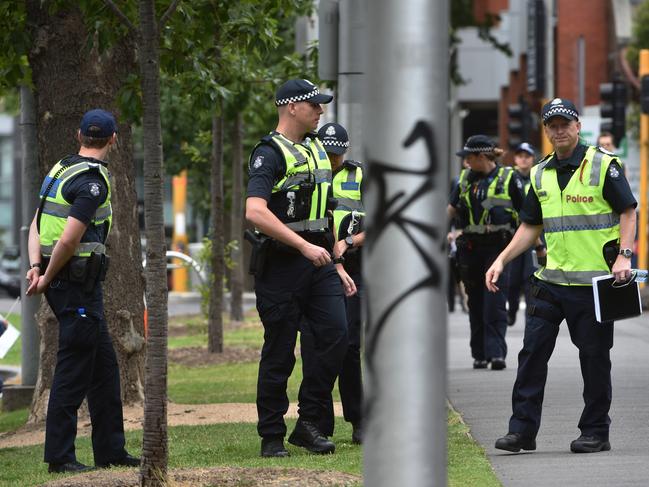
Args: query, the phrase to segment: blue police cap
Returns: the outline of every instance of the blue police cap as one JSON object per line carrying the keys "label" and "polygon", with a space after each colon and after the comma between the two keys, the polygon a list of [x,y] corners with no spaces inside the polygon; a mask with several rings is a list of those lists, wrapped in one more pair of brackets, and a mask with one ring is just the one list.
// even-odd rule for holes
{"label": "blue police cap", "polygon": [[341,125],[333,122],[323,125],[318,132],[318,137],[322,143],[326,151],[329,152],[340,155],[345,153],[350,146],[348,134],[344,127]]}
{"label": "blue police cap", "polygon": [[94,109],[85,113],[81,121],[80,127],[80,131],[82,135],[91,137],[102,138],[110,137],[117,131],[117,127],[115,119],[111,113],[101,109]]}
{"label": "blue police cap", "polygon": [[292,102],[295,103],[303,101],[307,101],[312,103],[327,104],[333,100],[333,96],[320,93],[318,87],[311,82],[305,79],[292,79],[287,81],[276,90],[275,101],[276,106],[286,105]]}
{"label": "blue police cap", "polygon": [[543,106],[542,111],[542,120],[545,125],[551,117],[559,116],[571,121],[577,121],[579,116],[578,112],[573,102],[567,99],[555,98]]}
{"label": "blue police cap", "polygon": [[517,146],[514,152],[516,153],[521,152],[525,152],[533,156],[535,155],[535,151],[532,145],[527,142],[524,142]]}
{"label": "blue police cap", "polygon": [[481,153],[488,153],[492,152],[495,148],[495,144],[488,136],[484,135],[475,135],[468,138],[463,147],[460,151],[456,152],[456,155],[462,157],[466,157],[470,154]]}

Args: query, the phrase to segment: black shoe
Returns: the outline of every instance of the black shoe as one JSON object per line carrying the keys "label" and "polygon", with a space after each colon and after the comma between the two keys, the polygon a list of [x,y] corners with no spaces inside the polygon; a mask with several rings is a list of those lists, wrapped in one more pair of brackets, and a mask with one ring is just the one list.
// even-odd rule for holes
{"label": "black shoe", "polygon": [[506,363],[504,358],[497,357],[499,358],[493,358],[491,361],[491,370],[502,370],[506,368]]}
{"label": "black shoe", "polygon": [[508,314],[507,320],[507,324],[508,326],[512,326],[515,324],[516,320],[516,315],[515,313],[513,314]]}
{"label": "black shoe", "polygon": [[315,424],[311,422],[298,419],[294,430],[289,437],[288,440],[291,444],[305,448],[312,453],[323,454],[333,453],[335,450],[335,444],[329,440],[320,432]]}
{"label": "black shoe", "polygon": [[486,360],[481,360],[475,359],[473,363],[473,368],[476,369],[486,369],[488,365],[488,361]]}
{"label": "black shoe", "polygon": [[352,425],[353,429],[352,436],[352,443],[357,444],[362,444],[362,442],[363,432],[361,423],[353,423]]}
{"label": "black shoe", "polygon": [[71,461],[73,462],[61,463],[49,463],[48,470],[49,473],[69,473],[84,472],[94,470],[93,467],[85,465],[77,461]]}
{"label": "black shoe", "polygon": [[570,448],[573,453],[591,453],[603,451],[609,451],[611,448],[609,441],[603,440],[596,437],[592,436],[581,435],[579,438],[571,442]]}
{"label": "black shoe", "polygon": [[280,458],[287,457],[290,455],[284,446],[283,438],[262,438],[261,447],[261,457],[273,457]]}
{"label": "black shoe", "polygon": [[495,443],[495,448],[512,452],[518,452],[521,450],[536,450],[536,446],[535,439],[525,438],[519,433],[510,433],[498,439]]}
{"label": "black shoe", "polygon": [[114,466],[121,467],[121,466],[128,467],[139,467],[141,463],[141,459],[128,454],[121,459],[102,464],[96,464],[97,468],[109,468]]}

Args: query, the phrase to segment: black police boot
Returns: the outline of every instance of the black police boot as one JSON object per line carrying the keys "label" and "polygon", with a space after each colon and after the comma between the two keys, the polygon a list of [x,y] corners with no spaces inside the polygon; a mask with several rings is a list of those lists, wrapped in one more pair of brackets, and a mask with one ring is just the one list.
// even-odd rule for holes
{"label": "black police boot", "polygon": [[335,444],[329,440],[320,432],[314,423],[300,419],[298,419],[294,430],[289,437],[288,440],[291,444],[305,448],[312,453],[323,454],[333,453],[335,450]]}
{"label": "black police boot", "polygon": [[357,444],[362,444],[363,435],[362,424],[359,422],[352,424],[353,431],[352,434],[352,443]]}
{"label": "black police boot", "polygon": [[268,437],[270,438],[262,438],[261,447],[261,457],[274,457],[279,458],[288,457],[289,453],[284,446],[283,438]]}
{"label": "black police boot", "polygon": [[499,357],[497,358],[493,358],[491,361],[491,370],[502,370],[506,368],[506,363],[504,358]]}
{"label": "black police boot", "polygon": [[603,440],[594,436],[581,435],[579,438],[571,442],[570,448],[573,453],[591,453],[605,451],[609,451],[611,448],[609,441]]}
{"label": "black police boot", "polygon": [[114,466],[119,467],[139,467],[141,463],[141,459],[128,454],[121,459],[105,463],[96,464],[97,468],[109,468]]}
{"label": "black police boot", "polygon": [[75,460],[75,461],[64,463],[49,463],[48,470],[49,473],[71,473],[84,472],[94,470],[93,467],[88,466],[81,463]]}
{"label": "black police boot", "polygon": [[521,450],[536,450],[536,446],[535,439],[523,437],[520,433],[510,433],[498,439],[495,443],[495,448],[512,452],[518,452]]}
{"label": "black police boot", "polygon": [[483,360],[475,359],[473,363],[473,368],[476,369],[486,369],[488,365],[488,361],[487,360]]}

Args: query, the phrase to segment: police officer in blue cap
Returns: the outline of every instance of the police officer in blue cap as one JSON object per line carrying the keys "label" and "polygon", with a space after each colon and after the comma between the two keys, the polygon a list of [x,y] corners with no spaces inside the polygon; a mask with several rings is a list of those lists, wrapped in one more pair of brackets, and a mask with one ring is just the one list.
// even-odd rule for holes
{"label": "police officer in blue cap", "polygon": [[511,238],[517,226],[517,213],[521,207],[523,199],[523,186],[519,177],[511,167],[501,166],[496,159],[503,153],[486,135],[475,135],[468,138],[462,149],[456,154],[465,160],[470,168],[462,171],[457,185],[451,193],[448,209],[449,217],[456,218],[462,233],[456,240],[459,272],[467,293],[471,334],[470,345],[474,369],[484,369],[490,365],[492,370],[503,370],[506,366],[507,346],[505,340],[507,327],[506,288],[509,279],[506,270],[499,282],[503,289],[498,293],[488,293],[483,282],[484,273]]}
{"label": "police officer in blue cap", "polygon": [[262,438],[261,455],[265,457],[284,457],[289,455],[282,442],[287,430],[284,419],[289,404],[285,387],[295,364],[294,350],[299,328],[314,339],[314,345],[305,361],[312,365],[305,368],[298,400],[299,419],[288,441],[315,453],[334,453],[335,446],[318,427],[347,349],[347,332],[344,291],[332,260],[333,241],[328,215],[332,178],[331,165],[324,148],[315,134],[323,109],[321,105],[332,101],[332,96],[320,93],[317,86],[305,79],[292,79],[281,85],[275,94],[279,120],[275,130],[261,139],[251,154],[245,218],[259,231],[254,238],[253,255],[257,308],[264,327],[264,339],[259,368],[257,395],[258,433]]}
{"label": "police officer in blue cap", "polygon": [[117,127],[113,114],[101,109],[93,109],[83,116],[77,136],[81,146],[78,154],[65,157],[52,168],[43,182],[40,193],[41,203],[30,228],[28,249],[30,262],[27,294],[45,293],[47,300],[59,323],[59,338],[57,360],[48,404],[44,459],[49,465],[48,471],[53,473],[86,471],[92,468],[77,462],[74,445],[77,428],[77,410],[86,397],[92,425],[92,445],[96,467],[125,466],[139,466],[140,459],[129,455],[125,449],[119,368],[104,315],[102,284],[107,270],[106,241],[112,222],[111,187],[106,158],[111,148],[117,141]]}
{"label": "police officer in blue cap", "polygon": [[[521,291],[525,294],[526,302],[529,302],[528,290],[529,290],[528,282],[534,271],[533,253],[531,248],[509,263],[509,275],[510,279],[508,293],[508,325],[512,327],[515,323],[519,306]],[[528,191],[530,186],[530,173],[535,160],[535,150],[533,146],[527,142],[522,142],[514,151],[514,166],[520,177],[523,183],[525,195]],[[538,258],[542,259],[545,255],[545,246],[540,238],[534,249]]]}

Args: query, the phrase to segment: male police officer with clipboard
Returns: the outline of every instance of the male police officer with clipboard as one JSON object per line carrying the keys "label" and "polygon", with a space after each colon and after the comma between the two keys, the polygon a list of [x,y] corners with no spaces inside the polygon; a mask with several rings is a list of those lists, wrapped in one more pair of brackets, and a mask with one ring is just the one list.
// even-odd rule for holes
{"label": "male police officer with clipboard", "polygon": [[333,96],[321,94],[315,85],[305,79],[292,79],[281,85],[275,94],[279,120],[275,130],[261,140],[251,154],[245,218],[259,231],[259,245],[253,252],[266,252],[265,258],[256,260],[265,264],[254,269],[257,308],[264,327],[264,343],[260,359],[257,394],[258,432],[262,438],[261,455],[265,457],[284,457],[289,455],[282,442],[287,430],[283,419],[289,404],[286,392],[287,381],[295,364],[294,350],[299,327],[309,327],[306,331],[314,340],[313,355],[303,359],[313,366],[304,367],[304,376],[300,388],[298,409],[299,419],[288,441],[315,453],[333,453],[335,446],[318,428],[347,348],[347,337],[344,292],[331,257],[333,246],[327,213],[332,179],[331,166],[324,149],[314,133],[323,110],[321,105],[332,101]]}
{"label": "male police officer with clipboard", "polygon": [[547,264],[537,270],[531,288],[531,301],[527,309],[528,318],[512,398],[513,409],[508,434],[496,441],[495,447],[506,451],[535,450],[549,360],[554,348],[560,324],[565,318],[573,342],[578,348],[584,386],[583,395],[585,405],[578,426],[582,434],[569,445],[573,453],[589,453],[610,450],[609,435],[610,418],[608,414],[612,398],[610,350],[613,344],[613,322],[596,323],[592,289],[592,277],[613,273],[617,281],[628,281],[631,270],[632,247],[635,231],[635,200],[615,155],[594,146],[582,145],[579,140],[580,124],[577,111],[572,101],[556,98],[542,108],[544,131],[555,149],[531,170],[531,186],[520,214],[521,225],[511,242],[497,258],[486,274],[485,281],[490,291],[497,291],[496,281],[507,263],[530,247],[544,230],[547,247]]}

